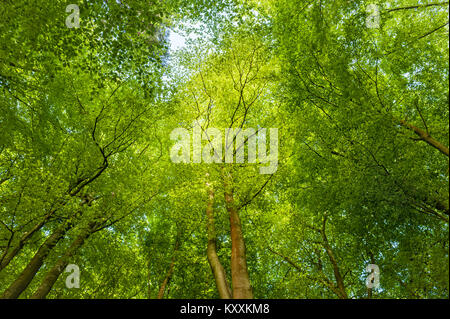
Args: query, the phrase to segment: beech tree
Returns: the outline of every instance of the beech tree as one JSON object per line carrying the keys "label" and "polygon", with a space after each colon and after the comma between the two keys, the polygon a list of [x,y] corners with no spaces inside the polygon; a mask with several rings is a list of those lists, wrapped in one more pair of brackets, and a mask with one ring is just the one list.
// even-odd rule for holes
{"label": "beech tree", "polygon": [[[449,284],[449,181],[448,2],[395,0],[388,3],[380,1],[237,0],[215,1],[78,1],[79,26],[65,25],[70,13],[64,1],[5,1],[0,6],[3,21],[0,27],[0,298],[16,298],[200,298],[242,299],[261,298],[312,299],[323,298],[448,298]],[[68,265],[76,265],[80,271],[80,288],[66,286]]]}

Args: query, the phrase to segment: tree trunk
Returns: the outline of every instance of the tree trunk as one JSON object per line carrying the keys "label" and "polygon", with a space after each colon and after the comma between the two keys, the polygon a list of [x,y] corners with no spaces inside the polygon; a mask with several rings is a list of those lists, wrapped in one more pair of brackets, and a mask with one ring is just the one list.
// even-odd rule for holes
{"label": "tree trunk", "polygon": [[14,299],[19,297],[22,292],[26,289],[42,265],[45,259],[57,243],[63,238],[65,234],[73,225],[72,223],[64,223],[51,234],[44,242],[28,264],[18,277],[4,292],[0,297],[2,299]]}
{"label": "tree trunk", "polygon": [[6,249],[0,260],[0,271],[2,271],[13,259],[20,251],[28,240],[32,237],[32,235],[42,228],[56,211],[57,211],[57,209],[53,209],[53,210],[46,215],[45,215],[43,219],[27,232],[23,234],[18,243],[17,243],[9,254],[7,254],[7,250]]}
{"label": "tree trunk", "polygon": [[227,174],[224,178],[225,200],[227,209],[230,216],[231,238],[232,245],[231,260],[231,270],[233,294],[234,299],[253,299],[253,294],[248,273],[246,261],[246,251],[240,219],[233,196],[231,174]]}
{"label": "tree trunk", "polygon": [[61,274],[69,263],[70,258],[72,258],[78,250],[84,243],[86,239],[88,239],[95,229],[95,223],[91,223],[88,229],[83,231],[72,243],[63,256],[59,258],[55,265],[48,271],[41,283],[30,299],[45,299],[47,295]]}
{"label": "tree trunk", "polygon": [[419,136],[419,138],[431,146],[435,148],[448,157],[449,155],[449,148],[433,138],[429,133],[403,120],[399,120],[400,124],[404,127],[412,131],[417,135]]}
{"label": "tree trunk", "polygon": [[321,232],[323,240],[323,245],[327,254],[332,265],[333,270],[338,290],[337,289],[337,294],[339,298],[344,299],[348,299],[348,295],[347,295],[344,283],[343,278],[340,272],[337,261],[335,257],[332,249],[328,241],[325,230],[326,218],[327,220],[326,215],[323,222],[323,226]]}
{"label": "tree trunk", "polygon": [[151,262],[147,261],[147,277],[148,275],[147,283],[148,287],[147,288],[147,297],[148,299],[152,299],[152,284],[151,286],[152,279],[150,267],[150,263]]}
{"label": "tree trunk", "polygon": [[[373,292],[371,287],[367,289],[368,297],[366,298],[371,299],[372,299]],[[375,261],[374,256],[372,252],[367,253],[369,254],[371,260],[371,264],[375,264]],[[373,273],[373,270],[372,271]]]}
{"label": "tree trunk", "polygon": [[[68,200],[64,199],[59,202],[60,206],[51,210],[48,214],[45,215],[43,219],[21,237],[18,243],[14,247],[12,251],[8,255],[6,249],[5,251],[0,259],[0,271],[2,271],[13,259],[20,251],[28,240],[32,237],[32,235],[41,229],[49,220],[54,214],[59,209],[67,204]],[[91,204],[88,202],[84,202],[80,204],[82,206],[85,204]],[[75,196],[75,194],[70,196]]]}
{"label": "tree trunk", "polygon": [[171,263],[168,271],[165,278],[162,283],[158,292],[157,299],[163,299],[165,291],[169,283],[173,273],[174,267],[174,258],[172,258],[172,262]]}
{"label": "tree trunk", "polygon": [[175,259],[175,255],[179,248],[180,240],[180,235],[178,232],[175,244],[174,250],[168,272],[167,273],[160,287],[157,297],[157,299],[163,299],[165,291],[168,286],[174,271]]}
{"label": "tree trunk", "polygon": [[213,202],[214,204],[214,191],[212,187],[207,183],[208,193],[208,199],[206,211],[207,219],[208,245],[207,243],[207,257],[215,279],[216,285],[219,295],[221,299],[231,299],[232,296],[229,284],[228,284],[225,271],[221,263],[217,254],[216,237],[214,221]]}

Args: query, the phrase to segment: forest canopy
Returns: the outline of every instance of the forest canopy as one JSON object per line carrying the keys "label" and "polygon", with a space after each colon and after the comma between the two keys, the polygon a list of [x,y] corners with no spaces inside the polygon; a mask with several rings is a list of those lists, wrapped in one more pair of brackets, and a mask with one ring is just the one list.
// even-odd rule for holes
{"label": "forest canopy", "polygon": [[410,299],[449,298],[449,1],[391,0],[320,1],[302,0],[73,0],[8,0],[0,2],[0,241],[0,299],[136,298],[143,299]]}

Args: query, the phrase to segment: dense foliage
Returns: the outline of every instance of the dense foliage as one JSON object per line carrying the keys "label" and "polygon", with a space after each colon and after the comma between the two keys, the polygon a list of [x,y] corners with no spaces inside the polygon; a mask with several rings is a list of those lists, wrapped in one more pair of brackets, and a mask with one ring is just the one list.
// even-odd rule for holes
{"label": "dense foliage", "polygon": [[[178,0],[77,1],[80,11],[79,27],[67,27],[67,1],[20,0],[0,2],[0,160],[0,298],[449,298],[449,83],[448,2],[393,0],[389,2],[367,0],[343,1],[273,0],[184,1]],[[174,129],[189,133],[188,161],[174,162]],[[81,277],[79,288],[68,288],[66,266],[78,265]],[[227,161],[227,128],[249,133],[239,147],[238,138],[231,139],[231,161]],[[379,266],[379,286],[367,285],[369,263]],[[186,42],[180,49],[171,49],[171,31],[183,36]],[[196,162],[195,137],[203,149],[203,162]],[[257,159],[251,161],[251,144],[258,145]],[[261,157],[262,144],[266,146],[268,158]],[[241,147],[246,160],[237,160]],[[221,139],[224,149],[213,143]]]}

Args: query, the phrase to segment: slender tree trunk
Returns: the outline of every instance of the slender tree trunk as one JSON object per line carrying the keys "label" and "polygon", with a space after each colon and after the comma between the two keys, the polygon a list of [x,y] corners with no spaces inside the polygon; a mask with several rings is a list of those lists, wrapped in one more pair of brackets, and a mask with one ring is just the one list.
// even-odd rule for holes
{"label": "slender tree trunk", "polygon": [[325,217],[323,222],[323,226],[321,232],[323,240],[323,245],[327,254],[332,265],[333,271],[337,286],[338,290],[338,297],[342,299],[348,299],[348,295],[347,295],[343,278],[340,272],[340,270],[336,259],[333,251],[330,245],[329,244],[327,236],[325,231],[326,217]]}
{"label": "slender tree trunk", "polygon": [[[366,289],[368,290],[368,297],[366,298],[371,299],[372,299],[373,289],[371,288]],[[371,264],[375,264],[375,261],[374,256],[372,252],[369,252],[369,255],[371,260]],[[373,270],[372,271],[373,273]]]}
{"label": "slender tree trunk", "polygon": [[428,205],[437,210],[444,213],[445,215],[449,216],[449,206],[448,199],[444,199],[444,197],[442,200],[437,198],[433,198],[430,196],[423,196],[425,197],[421,200],[427,205]]}
{"label": "slender tree trunk", "polygon": [[150,268],[150,264],[149,262],[147,263],[148,281],[147,298],[150,299],[152,298],[151,280],[152,279],[151,276]]}
{"label": "slender tree trunk", "polygon": [[[59,207],[53,209],[48,213],[44,217],[41,221],[32,227],[29,231],[22,235],[19,241],[13,248],[11,252],[5,251],[0,259],[0,271],[2,271],[14,258],[21,250],[26,243],[32,236],[35,233],[41,229],[50,219],[54,214],[59,209],[67,204],[68,200],[64,199],[58,203]],[[85,202],[80,205],[89,204],[90,203]],[[70,196],[75,196],[74,194]]]}
{"label": "slender tree trunk", "polygon": [[419,136],[419,138],[431,146],[435,148],[448,157],[449,155],[449,148],[433,138],[429,133],[403,120],[399,120],[400,124],[404,127],[412,131],[417,135]]}
{"label": "slender tree trunk", "polygon": [[231,174],[226,174],[224,178],[225,200],[227,209],[230,217],[231,237],[232,244],[231,261],[231,270],[233,294],[233,299],[253,299],[253,294],[248,272],[246,260],[246,251],[244,239],[240,220],[238,210],[234,201],[232,187]]}
{"label": "slender tree trunk", "polygon": [[339,292],[339,297],[342,299],[346,299],[348,298],[345,287],[343,279],[341,274],[336,260],[333,252],[327,242],[324,246],[327,253],[332,264],[332,266],[335,278]]}
{"label": "slender tree trunk", "polygon": [[275,251],[269,247],[268,250],[279,256],[288,263],[296,269],[301,273],[305,275],[305,279],[306,278],[311,281],[318,281],[324,285],[325,287],[329,289],[340,298],[341,294],[340,290],[336,287],[332,281],[327,278],[323,271],[322,261],[321,261],[319,253],[318,255],[319,257],[317,265],[317,268],[320,274],[320,276],[316,276],[318,277],[308,275],[303,269],[288,257],[280,253]]}
{"label": "slender tree trunk", "polygon": [[22,235],[18,242],[8,254],[8,249],[5,250],[2,256],[0,264],[0,271],[7,267],[9,264],[19,252],[23,247],[28,239],[37,231],[42,228],[45,222],[41,222],[37,224],[36,224],[31,230]]}
{"label": "slender tree trunk", "polygon": [[22,236],[18,242],[8,254],[8,250],[5,250],[0,260],[0,272],[14,259],[14,257],[18,254],[25,244],[32,236],[35,233],[41,229],[47,222],[56,211],[58,209],[54,209],[46,215],[44,217],[41,221],[32,227],[29,231],[22,235]]}
{"label": "slender tree trunk", "polygon": [[51,234],[44,242],[28,264],[18,277],[4,292],[0,297],[2,299],[14,299],[19,297],[22,292],[26,289],[42,265],[45,259],[57,243],[63,238],[65,234],[73,225],[72,223],[64,223]]}
{"label": "slender tree trunk", "polygon": [[216,285],[219,295],[221,299],[231,299],[232,296],[229,284],[228,285],[226,274],[217,254],[216,237],[214,221],[213,202],[214,204],[214,191],[212,187],[207,182],[208,194],[208,199],[206,211],[207,219],[208,245],[207,243],[207,257],[215,279]]}
{"label": "slender tree trunk", "polygon": [[167,273],[160,287],[157,297],[157,299],[163,299],[165,291],[168,286],[174,271],[176,252],[178,251],[180,242],[180,235],[178,232],[175,244],[174,250],[168,272]]}
{"label": "slender tree trunk", "polygon": [[166,288],[167,288],[171,278],[173,274],[174,268],[174,258],[172,258],[172,262],[171,263],[168,271],[162,283],[158,292],[157,299],[163,299]]}
{"label": "slender tree trunk", "polygon": [[63,256],[59,258],[55,265],[48,271],[41,283],[30,299],[45,299],[47,295],[61,274],[69,263],[70,258],[74,256],[78,250],[95,230],[96,224],[91,222],[88,229],[83,231],[72,243]]}

